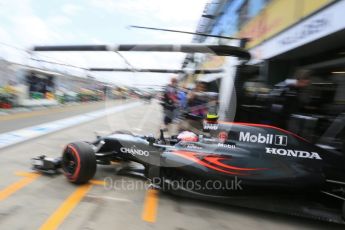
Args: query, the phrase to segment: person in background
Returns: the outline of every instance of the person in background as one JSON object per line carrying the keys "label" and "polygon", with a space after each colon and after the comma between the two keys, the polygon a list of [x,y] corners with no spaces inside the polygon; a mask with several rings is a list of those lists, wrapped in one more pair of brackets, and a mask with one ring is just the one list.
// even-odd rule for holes
{"label": "person in background", "polygon": [[205,93],[206,91],[206,84],[203,82],[198,82],[197,81],[195,90],[190,92],[187,97],[187,103],[189,110],[190,114],[195,115],[193,116],[198,117],[202,118],[206,115],[207,111],[207,97]]}
{"label": "person in background", "polygon": [[203,120],[206,116],[208,109],[208,98],[206,92],[206,85],[205,83],[200,81],[196,83],[196,85],[195,89],[189,92],[187,96],[187,111],[185,119],[181,124],[179,128],[181,130],[187,130],[199,133],[198,132],[203,129]]}
{"label": "person in background", "polygon": [[295,74],[295,79],[288,79],[281,83],[280,82],[281,87],[280,92],[277,98],[279,99],[277,104],[281,104],[281,107],[277,110],[273,110],[272,112],[274,124],[281,128],[287,128],[288,124],[291,114],[298,113],[302,113],[306,107],[309,103],[310,97],[310,93],[308,89],[311,84],[311,76],[312,74],[310,70],[304,69],[298,69]]}
{"label": "person in background", "polygon": [[182,109],[186,109],[187,105],[187,100],[188,90],[187,88],[183,88],[183,87],[179,90],[178,94],[179,104]]}
{"label": "person in background", "polygon": [[188,89],[182,87],[178,89],[177,97],[178,99],[178,108],[174,111],[176,111],[175,116],[176,119],[179,120],[181,119],[181,117],[186,110],[187,108],[187,95]]}
{"label": "person in background", "polygon": [[170,83],[166,88],[163,94],[162,102],[164,118],[163,117],[164,126],[164,130],[168,131],[168,127],[173,121],[175,117],[174,118],[176,112],[175,111],[178,107],[179,103],[178,98],[177,83],[177,79],[176,77],[172,77]]}

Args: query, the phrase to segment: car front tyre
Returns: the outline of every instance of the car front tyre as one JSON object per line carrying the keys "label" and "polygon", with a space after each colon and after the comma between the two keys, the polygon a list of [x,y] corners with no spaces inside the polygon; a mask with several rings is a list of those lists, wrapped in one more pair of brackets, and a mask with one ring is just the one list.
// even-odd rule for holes
{"label": "car front tyre", "polygon": [[67,145],[63,152],[62,159],[62,168],[67,179],[71,182],[77,184],[82,184],[86,183],[93,178],[96,172],[97,165],[96,161],[96,157],[94,151],[91,146],[91,145],[85,142],[74,142]]}

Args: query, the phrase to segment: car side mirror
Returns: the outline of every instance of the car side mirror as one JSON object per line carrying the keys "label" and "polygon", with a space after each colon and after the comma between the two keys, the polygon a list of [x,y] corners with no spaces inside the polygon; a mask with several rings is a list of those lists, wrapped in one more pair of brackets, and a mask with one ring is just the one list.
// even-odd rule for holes
{"label": "car side mirror", "polygon": [[159,137],[161,144],[166,144],[166,141],[164,135],[164,130],[162,129],[160,129],[160,139]]}
{"label": "car side mirror", "polygon": [[156,140],[153,135],[150,135],[145,139],[150,143],[148,144],[152,146],[156,141]]}

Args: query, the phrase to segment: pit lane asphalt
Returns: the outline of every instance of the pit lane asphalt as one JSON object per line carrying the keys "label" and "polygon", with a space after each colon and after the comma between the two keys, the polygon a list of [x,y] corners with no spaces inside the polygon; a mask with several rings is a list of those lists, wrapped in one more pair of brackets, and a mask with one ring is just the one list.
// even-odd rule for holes
{"label": "pit lane asphalt", "polygon": [[77,115],[83,114],[113,106],[113,105],[122,104],[126,102],[126,100],[116,100],[112,101],[91,102],[78,104],[67,104],[62,106],[54,107],[44,107],[29,111],[18,112],[13,114],[1,115],[0,118],[0,133],[11,131],[36,125],[61,119]]}
{"label": "pit lane asphalt", "polygon": [[114,181],[136,182],[140,184],[141,179],[115,175],[116,165],[99,167],[96,175],[94,184],[80,187],[68,183],[62,175],[50,177],[26,173],[30,171],[30,158],[40,154],[46,154],[50,156],[59,156],[64,146],[71,141],[80,140],[94,140],[94,131],[100,131],[106,133],[118,129],[125,129],[142,134],[153,133],[157,134],[161,119],[161,109],[157,103],[142,105],[92,121],[0,150],[1,163],[0,172],[0,229],[142,229],[172,229],[176,230],[191,229],[328,229],[344,229],[344,226],[287,216],[211,203],[177,197],[162,193],[158,194],[146,191],[145,189],[115,188],[110,189],[101,184],[105,177],[109,177]]}

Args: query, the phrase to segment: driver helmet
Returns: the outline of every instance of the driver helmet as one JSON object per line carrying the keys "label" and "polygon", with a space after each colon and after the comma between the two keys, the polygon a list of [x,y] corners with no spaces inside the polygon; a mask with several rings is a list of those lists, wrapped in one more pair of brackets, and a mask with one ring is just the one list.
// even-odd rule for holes
{"label": "driver helmet", "polygon": [[195,133],[188,131],[184,131],[180,133],[179,133],[177,137],[178,140],[188,142],[196,142],[198,141],[198,137]]}
{"label": "driver helmet", "polygon": [[209,123],[216,122],[217,122],[219,117],[218,114],[212,113],[207,113],[206,117],[206,121],[211,122]]}

